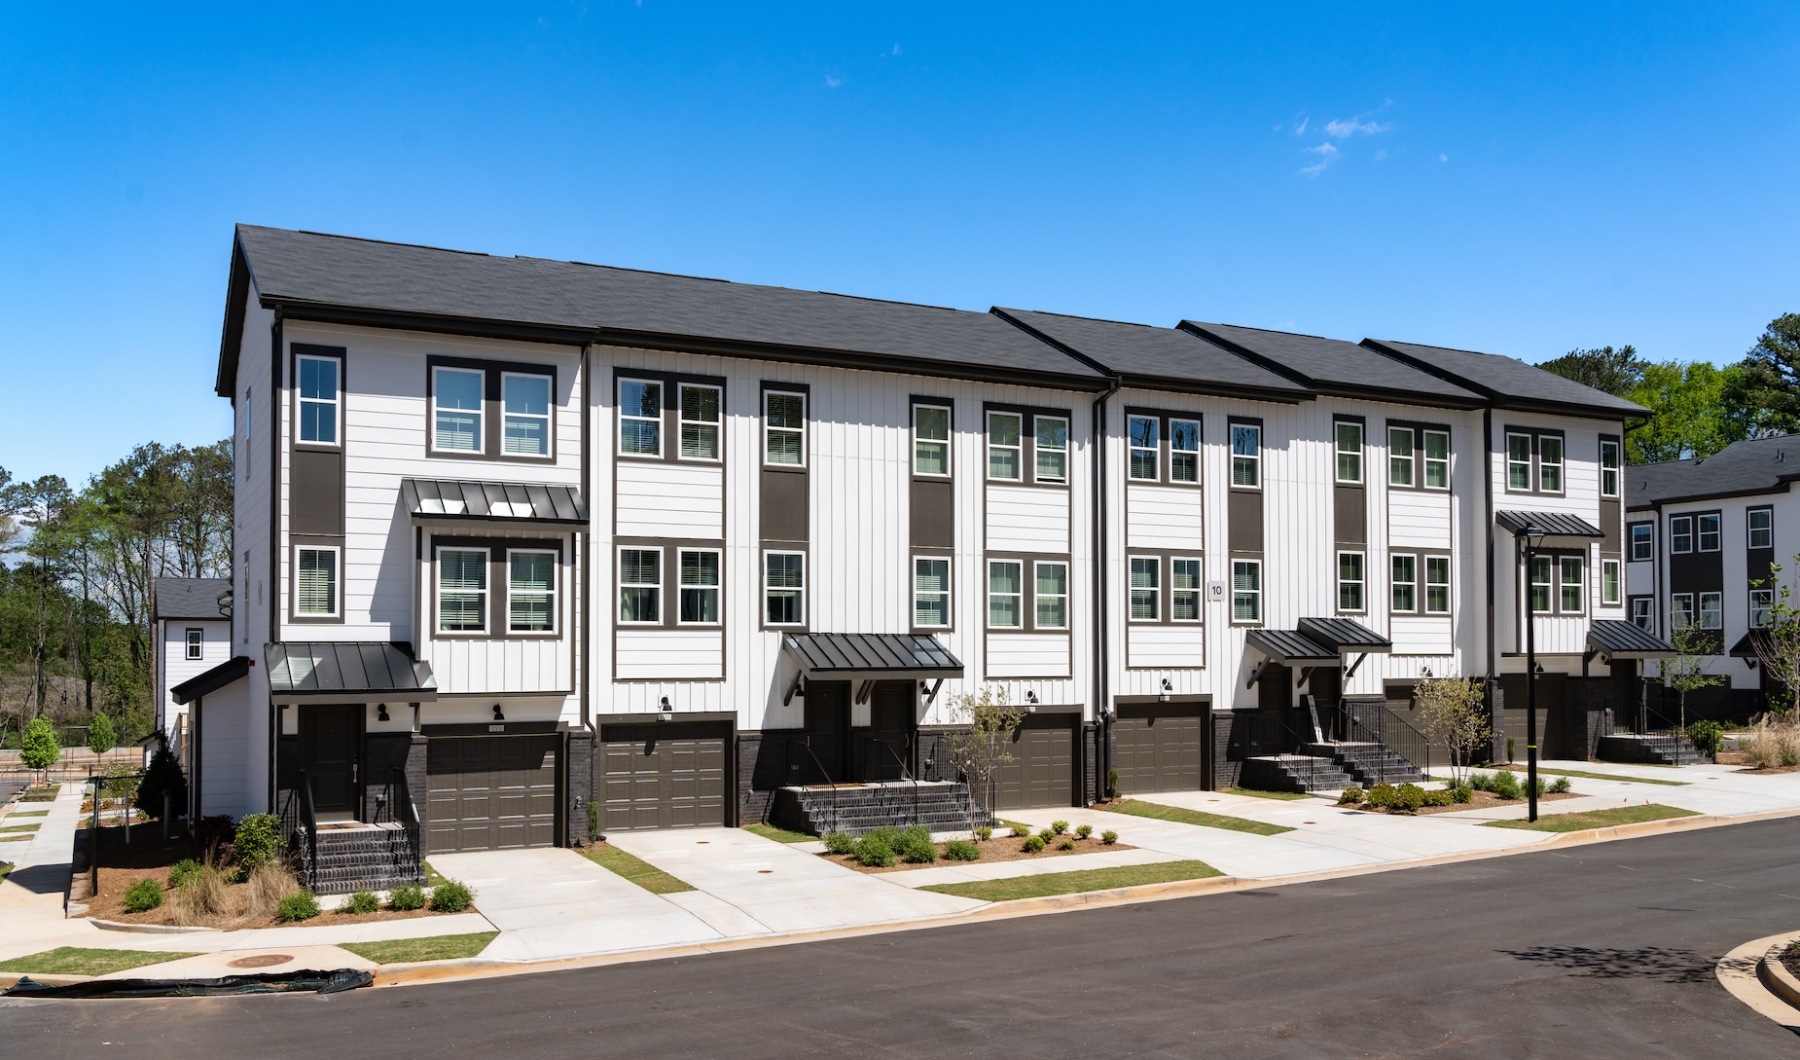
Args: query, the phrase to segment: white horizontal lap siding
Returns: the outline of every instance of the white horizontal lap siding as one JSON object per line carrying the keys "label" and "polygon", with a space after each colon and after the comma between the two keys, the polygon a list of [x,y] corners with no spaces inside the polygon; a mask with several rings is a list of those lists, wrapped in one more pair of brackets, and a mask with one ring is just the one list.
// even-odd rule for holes
{"label": "white horizontal lap siding", "polygon": [[1390,522],[1388,540],[1394,547],[1413,547],[1436,550],[1449,549],[1452,544],[1451,515],[1451,499],[1449,491],[1389,490],[1388,510]]}
{"label": "white horizontal lap siding", "polygon": [[1128,547],[1150,549],[1200,549],[1204,523],[1204,494],[1202,489],[1129,483],[1126,488],[1129,519],[1126,535]]}
{"label": "white horizontal lap siding", "polygon": [[724,655],[723,634],[718,629],[641,631],[621,629],[616,634],[618,658],[616,669],[619,677],[626,680],[663,678],[684,679],[721,679],[724,675]]}
{"label": "white horizontal lap siding", "polygon": [[1205,666],[1205,629],[1198,625],[1155,625],[1145,624],[1129,626],[1125,656],[1127,666],[1138,668],[1183,669]]}
{"label": "white horizontal lap siding", "polygon": [[722,537],[724,526],[725,490],[723,469],[715,465],[691,465],[635,461],[619,463],[615,518],[618,536],[673,536],[708,539]]}
{"label": "white horizontal lap siding", "polygon": [[989,633],[986,638],[987,663],[985,672],[989,678],[1065,678],[1069,675],[1071,660],[1070,636],[1066,634],[1009,634]]}
{"label": "white horizontal lap siding", "polygon": [[1068,550],[1070,535],[1070,493],[1064,489],[1018,487],[990,484],[987,488],[987,549],[994,551],[1047,552],[1060,553]]}
{"label": "white horizontal lap siding", "polygon": [[1412,617],[1396,616],[1391,623],[1390,639],[1393,643],[1392,654],[1407,656],[1448,656],[1454,651],[1452,619],[1446,616],[1434,617]]}

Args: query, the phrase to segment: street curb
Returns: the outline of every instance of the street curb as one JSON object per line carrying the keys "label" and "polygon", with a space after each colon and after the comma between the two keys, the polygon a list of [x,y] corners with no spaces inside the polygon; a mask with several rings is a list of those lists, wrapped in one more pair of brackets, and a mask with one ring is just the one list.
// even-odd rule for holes
{"label": "street curb", "polygon": [[[1726,991],[1753,1010],[1792,1032],[1800,1033],[1800,987],[1779,963],[1768,959],[1779,949],[1800,938],[1800,933],[1788,932],[1747,942],[1730,951],[1715,967],[1715,975]],[[1772,987],[1771,980],[1795,987],[1795,996],[1790,999]],[[1777,970],[1780,974],[1780,980],[1770,973]]]}
{"label": "street curb", "polygon": [[174,925],[137,924],[113,921],[91,917],[70,919],[84,919],[89,923],[103,930],[127,933],[156,934],[178,934],[219,933],[221,929],[196,926],[187,927]]}
{"label": "street curb", "polygon": [[1769,990],[1795,1009],[1800,1010],[1800,979],[1796,978],[1776,956],[1776,947],[1772,947],[1769,953],[1758,962],[1758,977]]}
{"label": "street curb", "polygon": [[50,986],[65,986],[88,982],[95,978],[90,976],[59,974],[8,973],[0,973],[0,989],[10,988],[23,979],[28,977],[35,982]]}

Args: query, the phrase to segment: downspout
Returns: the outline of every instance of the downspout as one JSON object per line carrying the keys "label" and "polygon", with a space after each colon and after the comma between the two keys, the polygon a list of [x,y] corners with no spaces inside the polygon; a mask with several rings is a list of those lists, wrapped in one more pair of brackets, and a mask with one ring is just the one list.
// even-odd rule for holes
{"label": "downspout", "polygon": [[1496,469],[1492,427],[1492,405],[1483,408],[1483,430],[1486,465],[1483,487],[1487,600],[1487,647],[1488,699],[1491,729],[1497,730],[1492,735],[1490,754],[1497,759],[1498,753],[1495,747],[1502,747],[1504,715],[1495,710],[1495,693],[1499,687],[1498,638],[1496,615],[1495,517],[1493,480]]}
{"label": "downspout", "polygon": [[1094,401],[1092,411],[1094,486],[1094,568],[1096,572],[1096,586],[1093,671],[1096,730],[1096,802],[1106,797],[1110,758],[1108,623],[1108,570],[1109,562],[1107,524],[1108,499],[1106,403],[1122,386],[1121,378],[1109,375],[1108,386]]}
{"label": "downspout", "polygon": [[580,419],[581,455],[581,495],[589,510],[589,518],[577,534],[578,564],[581,574],[580,600],[581,634],[581,682],[580,705],[582,727],[591,733],[595,730],[592,719],[591,658],[594,636],[591,627],[591,527],[596,509],[592,493],[591,428],[591,358],[593,342],[582,345],[580,372],[582,405]]}
{"label": "downspout", "polygon": [[[281,567],[281,529],[282,499],[280,469],[284,442],[283,415],[286,405],[283,395],[283,363],[285,348],[283,309],[278,305],[274,308],[271,329],[272,341],[267,433],[271,449],[271,469],[269,479],[271,503],[270,547],[265,558],[270,574],[268,581],[268,641],[276,640],[280,631]],[[281,714],[273,699],[271,690],[269,712],[267,807],[271,813],[277,809],[279,744],[281,737]],[[250,571],[246,571],[246,588],[248,592]]]}

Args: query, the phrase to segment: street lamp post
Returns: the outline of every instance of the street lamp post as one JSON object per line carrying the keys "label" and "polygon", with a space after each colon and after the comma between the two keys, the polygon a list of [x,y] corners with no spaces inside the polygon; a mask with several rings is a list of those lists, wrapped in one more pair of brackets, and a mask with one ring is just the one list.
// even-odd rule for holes
{"label": "street lamp post", "polygon": [[1526,691],[1528,769],[1527,773],[1528,821],[1534,824],[1538,819],[1538,750],[1536,702],[1537,669],[1535,659],[1535,609],[1533,577],[1537,550],[1543,535],[1534,525],[1528,523],[1521,532],[1525,539],[1525,574],[1526,578],[1525,607],[1527,680]]}

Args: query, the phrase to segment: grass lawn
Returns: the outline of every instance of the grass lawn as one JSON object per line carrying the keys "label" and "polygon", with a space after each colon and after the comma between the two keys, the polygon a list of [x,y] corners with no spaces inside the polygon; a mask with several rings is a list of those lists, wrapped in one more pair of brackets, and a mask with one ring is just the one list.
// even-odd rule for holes
{"label": "grass lawn", "polygon": [[9,874],[13,867],[12,863],[4,861],[0,861],[0,882],[3,882]]}
{"label": "grass lawn", "polygon": [[1485,822],[1485,826],[1549,832],[1570,832],[1628,824],[1670,819],[1697,815],[1695,811],[1655,804],[1648,804],[1542,816],[1535,823],[1519,820]]}
{"label": "grass lawn", "polygon": [[0,842],[17,841],[28,841],[33,837],[29,834],[0,834]]}
{"label": "grass lawn", "polygon": [[20,810],[16,810],[7,815],[8,819],[13,818],[47,817],[49,810],[26,811]]}
{"label": "grass lawn", "polygon": [[[1687,786],[1689,782],[1607,774],[1595,772],[1576,770],[1552,769],[1540,767],[1538,771],[1540,775],[1565,776],[1575,778],[1595,779],[1668,786]],[[1508,768],[1507,771],[1518,773],[1528,772],[1523,768]]]}
{"label": "grass lawn", "polygon": [[7,825],[0,825],[0,833],[28,833],[37,831],[40,827],[40,823],[31,823],[27,824]]}
{"label": "grass lawn", "polygon": [[1307,794],[1290,792],[1257,790],[1234,786],[1224,789],[1225,793],[1243,796],[1248,796],[1278,800],[1289,801],[1305,800],[1313,797]]}
{"label": "grass lawn", "polygon": [[1271,824],[1243,818],[1214,814],[1133,799],[1109,804],[1103,808],[1110,812],[1139,817],[1269,836],[1295,830],[1290,827]]}
{"label": "grass lawn", "polygon": [[1152,864],[1070,871],[988,881],[928,886],[922,890],[981,900],[997,902],[1215,877],[1222,875],[1220,871],[1197,859]]}
{"label": "grass lawn", "polygon": [[426,879],[426,887],[431,888],[449,881],[442,875],[427,861],[423,861],[421,866]]}
{"label": "grass lawn", "polygon": [[497,937],[498,932],[475,933],[363,943],[341,944],[342,948],[378,964],[405,963],[472,958],[478,955]]}
{"label": "grass lawn", "polygon": [[744,826],[744,830],[761,837],[782,843],[795,843],[812,841],[819,838],[806,833],[786,830],[763,822]]}
{"label": "grass lawn", "polygon": [[695,890],[692,886],[622,850],[604,845],[586,847],[580,852],[588,859],[652,893],[663,894]]}
{"label": "grass lawn", "polygon": [[55,949],[0,962],[0,972],[98,976],[137,967],[188,958],[198,954],[182,952],[166,952],[60,947]]}

